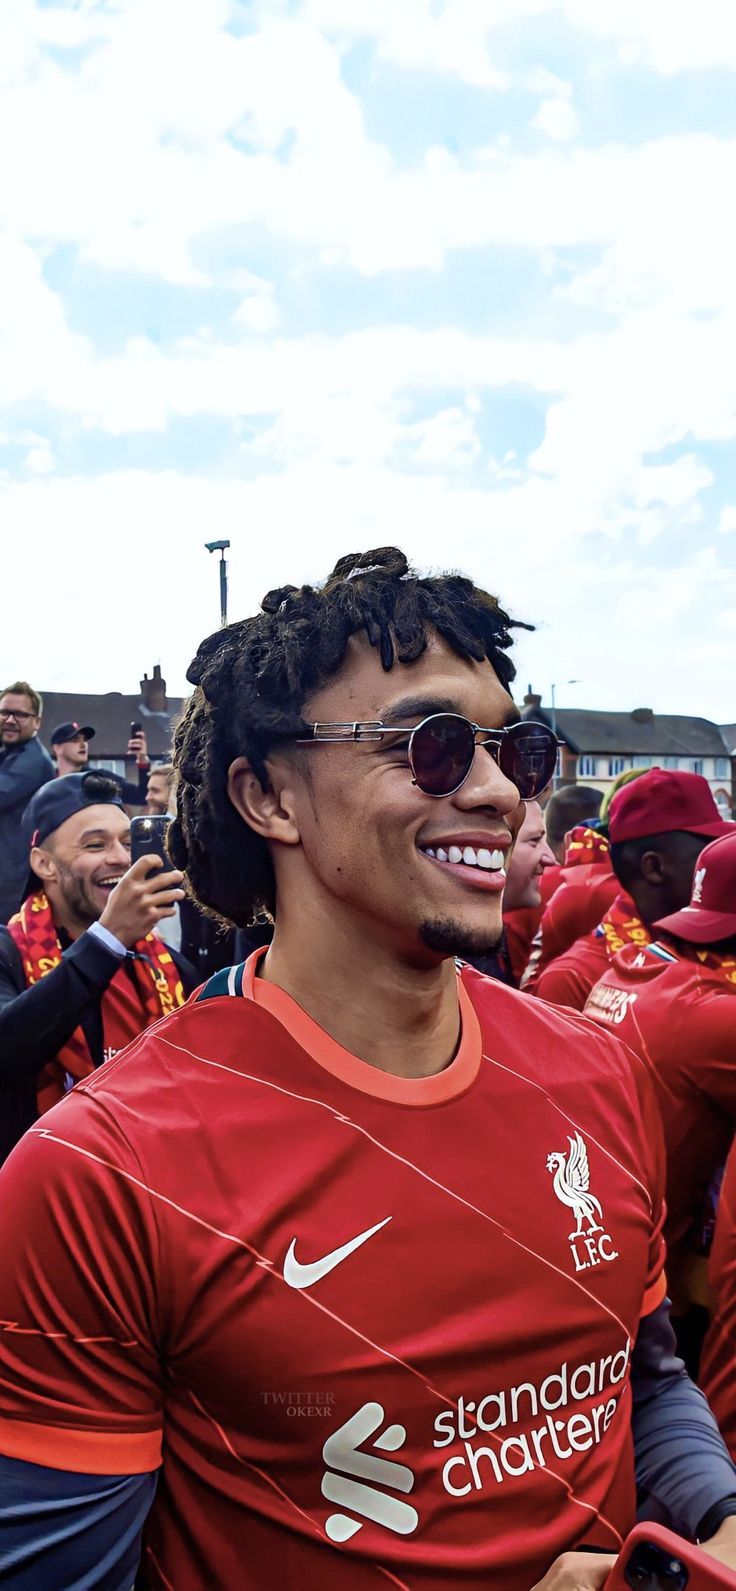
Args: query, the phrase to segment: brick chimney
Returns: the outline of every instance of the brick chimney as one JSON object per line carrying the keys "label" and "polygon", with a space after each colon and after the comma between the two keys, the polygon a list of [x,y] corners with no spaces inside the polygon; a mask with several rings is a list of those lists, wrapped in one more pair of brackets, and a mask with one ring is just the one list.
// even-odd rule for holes
{"label": "brick chimney", "polygon": [[166,681],[162,678],[160,665],[156,664],[153,669],[153,676],[150,680],[146,673],[140,683],[141,701],[148,711],[154,713],[163,713],[167,712],[166,687]]}
{"label": "brick chimney", "polygon": [[532,691],[532,687],[529,683],[526,695],[523,700],[523,706],[526,708],[533,708],[535,711],[541,709],[542,697]]}

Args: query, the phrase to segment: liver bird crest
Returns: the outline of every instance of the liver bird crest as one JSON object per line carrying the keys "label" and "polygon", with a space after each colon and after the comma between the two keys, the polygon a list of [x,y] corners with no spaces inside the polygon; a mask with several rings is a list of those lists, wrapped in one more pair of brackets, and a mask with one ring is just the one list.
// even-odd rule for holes
{"label": "liver bird crest", "polygon": [[563,1151],[556,1151],[549,1154],[546,1163],[547,1170],[554,1173],[553,1183],[554,1191],[562,1203],[570,1207],[574,1214],[576,1223],[575,1230],[569,1234],[570,1238],[578,1237],[583,1231],[583,1222],[587,1222],[587,1232],[601,1231],[602,1210],[599,1201],[589,1192],[590,1176],[587,1149],[581,1134],[577,1131],[574,1137],[567,1137],[570,1148],[568,1155]]}

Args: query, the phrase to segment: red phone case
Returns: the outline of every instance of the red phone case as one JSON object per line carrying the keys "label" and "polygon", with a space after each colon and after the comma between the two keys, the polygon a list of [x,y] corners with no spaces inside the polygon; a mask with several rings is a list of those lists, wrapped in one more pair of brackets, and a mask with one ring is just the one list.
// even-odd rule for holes
{"label": "red phone case", "polygon": [[710,1558],[697,1547],[663,1527],[653,1524],[639,1524],[627,1538],[616,1563],[606,1583],[606,1591],[629,1591],[629,1583],[626,1578],[626,1567],[637,1545],[641,1543],[650,1543],[661,1548],[671,1559],[678,1559],[688,1570],[687,1591],[720,1591],[724,1588],[736,1588],[736,1572]]}

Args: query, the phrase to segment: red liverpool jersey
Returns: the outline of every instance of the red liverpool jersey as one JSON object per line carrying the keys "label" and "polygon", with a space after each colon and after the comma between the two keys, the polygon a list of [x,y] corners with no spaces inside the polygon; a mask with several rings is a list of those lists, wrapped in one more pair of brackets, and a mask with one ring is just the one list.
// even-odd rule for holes
{"label": "red liverpool jersey", "polygon": [[454,1061],[439,1074],[409,1081],[384,1072],[345,1052],[282,991],[256,976],[254,959],[217,976],[182,1011],[163,1021],[73,1092],[25,1137],[0,1177],[0,1298],[11,1329],[0,1334],[0,1452],[55,1468],[116,1475],[162,1469],[146,1533],[141,1579],[145,1587],[242,1591],[371,1591],[382,1583],[410,1591],[527,1591],[561,1551],[585,1541],[615,1551],[635,1519],[629,1364],[639,1319],[663,1298],[662,1151],[657,1111],[643,1068],[596,1026],[528,999],[466,968],[458,979],[462,1038]]}
{"label": "red liverpool jersey", "polygon": [[602,976],[613,957],[625,944],[646,945],[652,937],[637,915],[633,901],[622,891],[611,904],[598,927],[573,943],[566,952],[547,964],[528,991],[548,1001],[582,1011],[592,989]]}
{"label": "red liverpool jersey", "polygon": [[732,1457],[736,1462],[736,1375],[734,1371],[736,1360],[736,1152],[732,1150],[728,1161],[719,1203],[713,1247],[710,1259],[709,1278],[714,1304],[713,1314],[702,1352],[699,1380],[717,1420]]}
{"label": "red liverpool jersey", "polygon": [[584,1013],[617,1035],[644,1060],[651,1073],[663,1121],[667,1159],[665,1235],[670,1256],[668,1270],[673,1302],[678,1310],[699,1297],[678,1297],[681,1287],[696,1273],[687,1255],[704,1254],[703,1220],[709,1184],[725,1162],[736,1124],[736,985],[716,968],[702,964],[695,949],[691,952],[655,944],[640,950],[631,944],[619,952],[588,998]]}

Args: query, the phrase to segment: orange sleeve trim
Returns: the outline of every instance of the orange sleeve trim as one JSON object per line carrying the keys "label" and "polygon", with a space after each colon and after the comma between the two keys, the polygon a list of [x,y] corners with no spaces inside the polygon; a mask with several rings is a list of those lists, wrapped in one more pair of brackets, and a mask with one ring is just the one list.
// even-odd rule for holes
{"label": "orange sleeve trim", "polygon": [[49,1468],[88,1474],[111,1475],[143,1474],[153,1471],[161,1465],[162,1431],[122,1433],[53,1427],[4,1418],[0,1418],[0,1454]]}
{"label": "orange sleeve trim", "polygon": [[643,1297],[640,1314],[641,1318],[648,1316],[661,1304],[666,1295],[667,1289],[666,1278],[663,1270],[654,1282],[646,1290]]}

